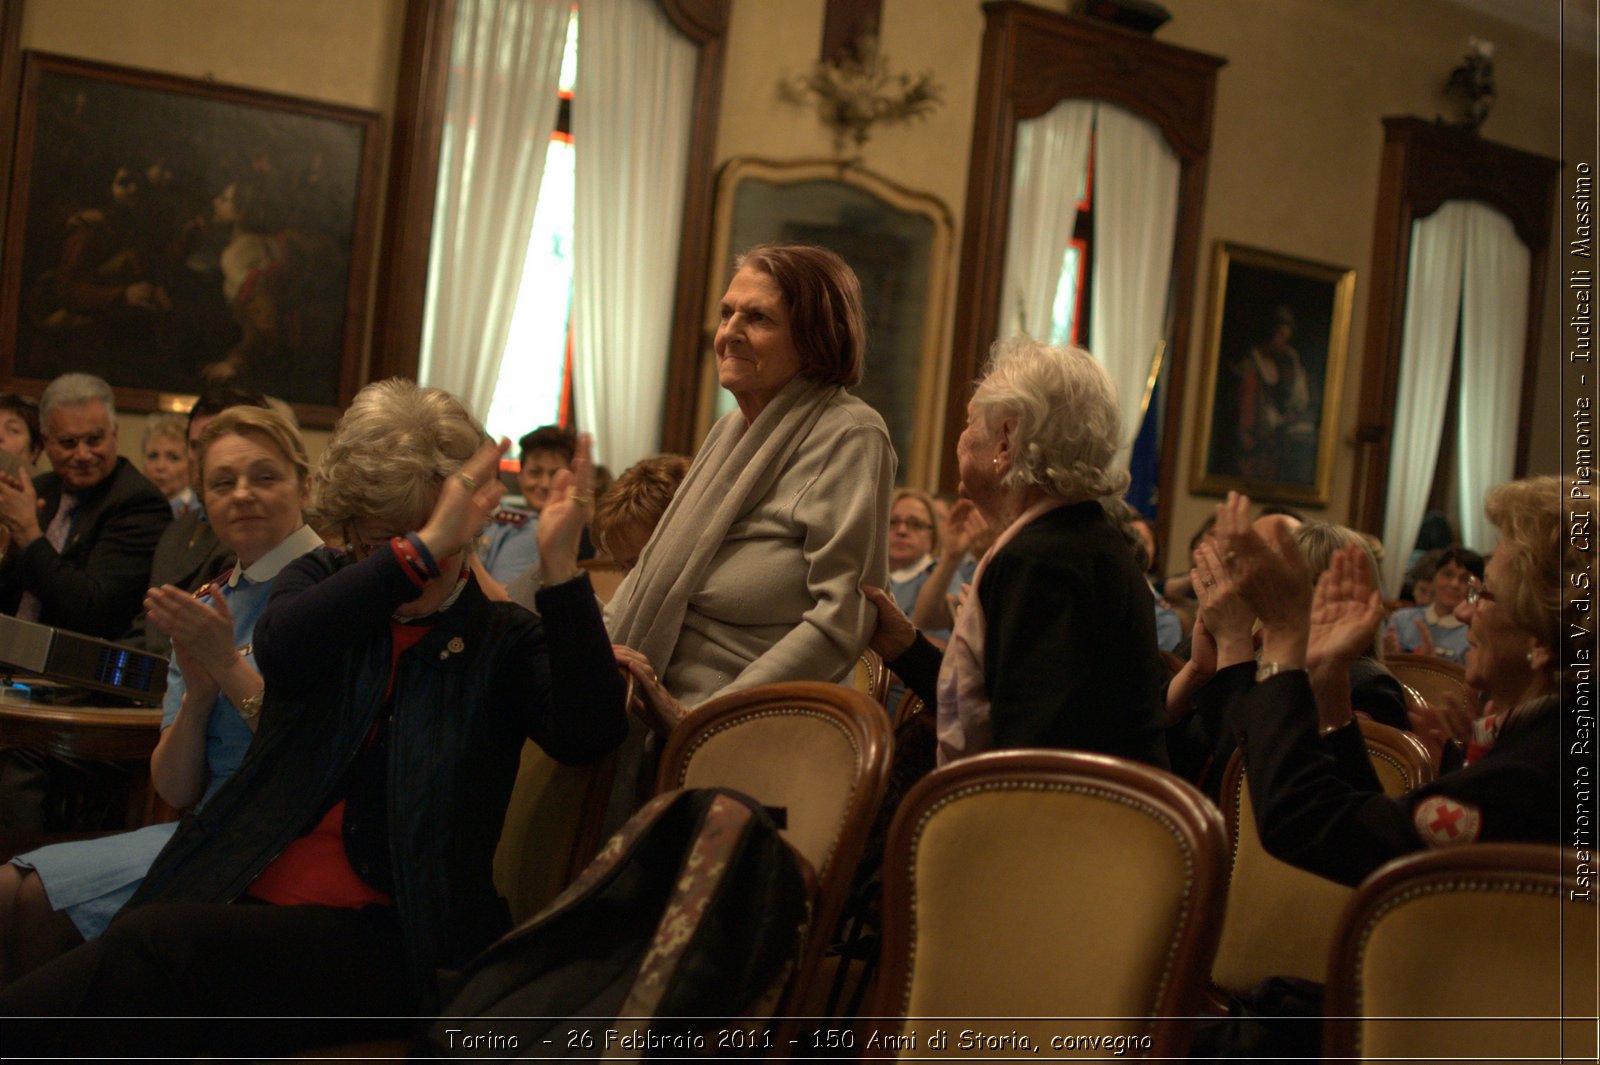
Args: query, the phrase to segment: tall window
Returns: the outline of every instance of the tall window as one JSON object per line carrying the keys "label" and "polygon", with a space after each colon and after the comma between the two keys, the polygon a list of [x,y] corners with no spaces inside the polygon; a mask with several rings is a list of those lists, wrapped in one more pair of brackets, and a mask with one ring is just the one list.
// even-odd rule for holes
{"label": "tall window", "polygon": [[1064,254],[1060,279],[1052,309],[1052,319],[1049,343],[1086,347],[1089,334],[1089,295],[1091,280],[1090,262],[1093,237],[1092,195],[1093,191],[1093,137],[1091,133],[1088,164],[1081,175],[1077,192],[1077,210],[1073,234]]}
{"label": "tall window", "polygon": [[574,204],[574,152],[570,128],[570,115],[577,60],[578,16],[574,8],[568,27],[560,80],[561,105],[556,130],[551,134],[525,266],[492,405],[486,416],[486,429],[493,437],[505,436],[514,440],[539,425],[570,422],[570,322]]}

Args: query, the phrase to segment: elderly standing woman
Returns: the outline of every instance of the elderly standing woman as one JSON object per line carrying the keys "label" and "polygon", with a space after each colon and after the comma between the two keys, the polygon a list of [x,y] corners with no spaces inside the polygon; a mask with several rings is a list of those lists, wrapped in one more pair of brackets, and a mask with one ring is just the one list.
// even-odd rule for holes
{"label": "elderly standing woman", "polygon": [[1023,747],[1073,748],[1167,765],[1162,736],[1162,692],[1167,675],[1157,652],[1149,591],[1132,552],[1099,501],[1124,489],[1128,475],[1110,468],[1121,437],[1114,388],[1102,368],[1085,351],[1018,338],[998,343],[968,408],[968,422],[957,444],[961,489],[999,534],[980,562],[944,656],[914,628],[887,593],[872,587],[866,591],[881,613],[872,645],[925,701],[936,702],[939,764],[993,749]]}
{"label": "elderly standing woman", "polygon": [[1232,710],[1246,755],[1247,778],[1263,844],[1280,859],[1343,883],[1355,885],[1387,860],[1422,849],[1484,841],[1559,842],[1561,817],[1561,602],[1563,565],[1581,570],[1584,561],[1564,533],[1561,509],[1566,487],[1557,477],[1545,476],[1507,483],[1489,492],[1485,510],[1501,539],[1481,581],[1471,582],[1456,616],[1467,625],[1466,683],[1488,699],[1486,716],[1464,766],[1395,799],[1384,795],[1354,723],[1347,665],[1368,650],[1383,618],[1382,604],[1359,548],[1344,548],[1312,593],[1300,553],[1288,535],[1266,540],[1249,526],[1247,498],[1233,496],[1219,507],[1218,538],[1224,560],[1263,624],[1262,652],[1255,683]]}
{"label": "elderly standing woman", "polygon": [[[101,938],[63,956],[0,993],[0,1016],[233,1017],[227,1023],[162,1027],[103,1023],[6,1033],[8,1052],[65,1051],[83,1054],[274,1054],[353,1033],[350,1018],[371,1018],[361,1032],[403,1033],[407,1018],[435,1008],[438,970],[458,968],[509,927],[509,911],[492,884],[492,862],[525,737],[566,763],[592,760],[619,743],[625,726],[624,693],[592,590],[575,559],[591,491],[587,446],[557,482],[541,519],[539,619],[517,605],[487,600],[467,563],[473,542],[501,495],[496,466],[508,443],[490,443],[469,413],[449,394],[393,379],[364,388],[338,423],[322,459],[314,495],[321,517],[344,532],[349,552],[314,551],[284,568],[254,632],[255,655],[265,687],[257,734],[241,767],[199,812],[184,821],[127,907]],[[270,1026],[242,1024],[239,1016],[282,1018]]]}
{"label": "elderly standing woman", "polygon": [[632,672],[649,707],[664,725],[718,693],[786,680],[841,681],[848,676],[872,631],[876,615],[860,591],[862,583],[885,584],[888,504],[896,465],[886,427],[878,414],[846,390],[862,379],[866,338],[859,283],[851,268],[831,250],[797,245],[761,245],[744,254],[722,300],[714,347],[720,385],[732,394],[739,407],[716,423],[656,531],[606,611],[619,662]]}

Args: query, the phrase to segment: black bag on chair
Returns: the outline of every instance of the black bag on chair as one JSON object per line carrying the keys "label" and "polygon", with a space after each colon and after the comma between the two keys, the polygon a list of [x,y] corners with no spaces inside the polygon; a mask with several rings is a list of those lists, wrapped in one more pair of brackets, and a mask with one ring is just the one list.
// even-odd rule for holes
{"label": "black bag on chair", "polygon": [[771,1036],[763,1024],[737,1025],[738,1019],[770,1017],[792,972],[809,915],[814,879],[808,864],[782,837],[771,815],[751,798],[729,789],[691,789],[660,795],[635,814],[569,888],[543,911],[487,948],[443,989],[446,1006],[427,1034],[431,1053],[449,1056],[570,1057],[725,1056],[767,1050]]}

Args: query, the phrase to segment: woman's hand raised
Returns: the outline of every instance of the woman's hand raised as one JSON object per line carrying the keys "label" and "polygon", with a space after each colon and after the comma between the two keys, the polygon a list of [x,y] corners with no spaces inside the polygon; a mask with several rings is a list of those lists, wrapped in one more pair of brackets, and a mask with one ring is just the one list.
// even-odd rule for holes
{"label": "woman's hand raised", "polygon": [[580,434],[570,469],[557,472],[539,518],[537,533],[542,584],[548,586],[572,579],[578,572],[577,557],[583,531],[593,512],[593,496],[592,435]]}
{"label": "woman's hand raised", "polygon": [[499,478],[499,462],[510,446],[509,439],[485,442],[452,476],[446,478],[433,511],[418,534],[434,558],[441,564],[476,540],[488,519],[494,512],[505,489]]}
{"label": "woman's hand raised", "polygon": [[220,595],[207,602],[171,585],[149,588],[144,602],[149,621],[170,637],[174,644],[181,646],[188,657],[214,677],[219,677],[236,653],[233,640],[233,617],[226,601]]}

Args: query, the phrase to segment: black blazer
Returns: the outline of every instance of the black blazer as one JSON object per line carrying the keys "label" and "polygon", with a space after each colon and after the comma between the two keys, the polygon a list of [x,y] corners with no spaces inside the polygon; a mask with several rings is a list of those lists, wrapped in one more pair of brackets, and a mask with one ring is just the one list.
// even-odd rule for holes
{"label": "black blazer", "polygon": [[[1061,506],[1031,523],[993,557],[979,586],[985,620],[984,677],[991,704],[994,749],[1042,747],[1083,750],[1141,761],[1164,769],[1169,766],[1163,734],[1165,670],[1157,650],[1149,590],[1129,548],[1096,501]],[[912,649],[889,665],[926,701],[934,702],[940,654],[922,638]]]}
{"label": "black blazer", "polygon": [[[0,611],[14,615],[23,592],[30,591],[40,599],[40,622],[87,635],[114,640],[123,634],[140,608],[149,583],[151,561],[156,543],[172,519],[171,507],[161,493],[125,459],[119,457],[111,476],[81,495],[69,536],[59,555],[43,536],[0,563]],[[47,526],[59,507],[63,485],[55,473],[45,473],[34,481],[43,526]]]}

